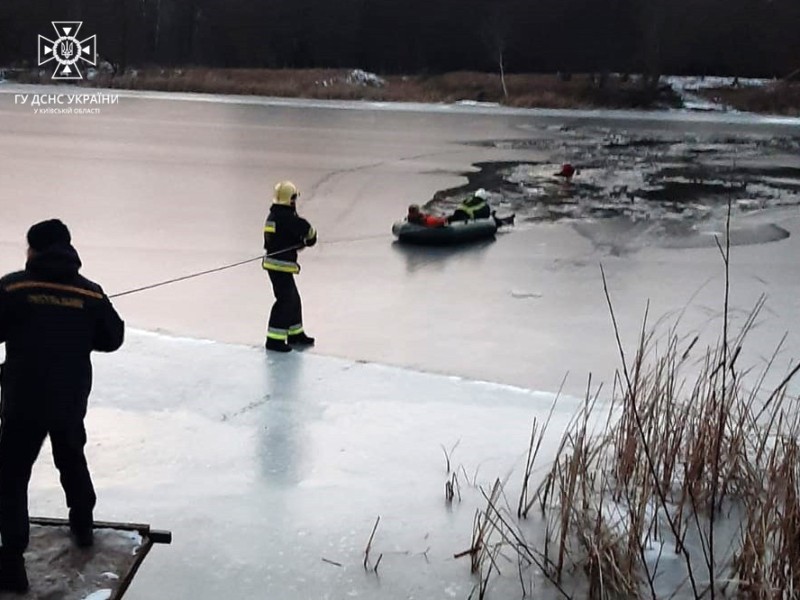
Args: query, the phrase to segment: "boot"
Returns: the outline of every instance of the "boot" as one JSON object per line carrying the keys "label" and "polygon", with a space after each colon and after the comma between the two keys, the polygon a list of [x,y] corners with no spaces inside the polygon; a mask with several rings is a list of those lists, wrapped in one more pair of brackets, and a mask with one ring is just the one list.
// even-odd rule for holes
{"label": "boot", "polygon": [[93,518],[91,514],[77,514],[70,510],[70,530],[75,544],[80,548],[87,548],[92,547],[94,543],[93,526]]}
{"label": "boot", "polygon": [[290,352],[292,349],[287,343],[282,340],[278,340],[270,338],[268,338],[265,344],[265,348],[268,350],[285,353]]}
{"label": "boot", "polygon": [[304,332],[297,334],[288,336],[288,345],[309,346],[313,346],[316,340],[312,337],[307,336]]}
{"label": "boot", "polygon": [[26,593],[29,589],[29,584],[25,567],[24,558],[22,554],[9,554],[0,549],[0,591],[11,592],[22,594]]}
{"label": "boot", "polygon": [[71,532],[74,543],[80,548],[89,548],[93,546],[94,540],[93,530],[91,527],[85,528],[84,527],[70,526]]}

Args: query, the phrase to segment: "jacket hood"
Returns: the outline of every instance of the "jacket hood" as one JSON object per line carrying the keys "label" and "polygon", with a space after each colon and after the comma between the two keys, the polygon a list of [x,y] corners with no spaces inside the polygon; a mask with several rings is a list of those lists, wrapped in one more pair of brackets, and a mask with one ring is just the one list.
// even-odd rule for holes
{"label": "jacket hood", "polygon": [[31,273],[52,280],[68,279],[77,274],[82,265],[79,255],[71,244],[56,244],[48,247],[41,251],[35,253],[26,263],[26,270]]}

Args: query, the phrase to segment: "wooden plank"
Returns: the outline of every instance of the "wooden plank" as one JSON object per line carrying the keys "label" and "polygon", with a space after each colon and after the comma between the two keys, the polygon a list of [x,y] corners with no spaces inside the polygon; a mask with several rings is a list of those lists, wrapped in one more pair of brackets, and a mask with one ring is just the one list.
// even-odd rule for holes
{"label": "wooden plank", "polygon": [[[171,531],[159,530],[152,530],[149,524],[99,521],[94,521],[94,529],[108,529],[138,533],[143,538],[139,549],[133,557],[133,562],[125,575],[120,577],[119,584],[109,600],[120,600],[128,589],[142,564],[154,544],[171,544],[172,536]],[[31,525],[42,527],[50,527],[69,528],[69,521],[66,519],[39,517],[30,518]]]}

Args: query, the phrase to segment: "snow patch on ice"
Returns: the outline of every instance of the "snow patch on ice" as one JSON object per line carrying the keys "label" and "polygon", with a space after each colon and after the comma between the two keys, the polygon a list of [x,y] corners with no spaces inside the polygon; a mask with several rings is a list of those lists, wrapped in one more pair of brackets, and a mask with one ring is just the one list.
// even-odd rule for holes
{"label": "snow patch on ice", "polygon": [[534,299],[541,298],[543,294],[536,292],[522,291],[518,291],[512,290],[510,295],[514,298],[521,299]]}
{"label": "snow patch on ice", "polygon": [[456,105],[463,106],[489,107],[497,107],[501,104],[494,102],[482,102],[470,100],[460,100],[455,103]]}
{"label": "snow patch on ice", "polygon": [[684,109],[695,111],[727,111],[732,109],[729,106],[718,103],[693,94],[683,94],[683,105]]}

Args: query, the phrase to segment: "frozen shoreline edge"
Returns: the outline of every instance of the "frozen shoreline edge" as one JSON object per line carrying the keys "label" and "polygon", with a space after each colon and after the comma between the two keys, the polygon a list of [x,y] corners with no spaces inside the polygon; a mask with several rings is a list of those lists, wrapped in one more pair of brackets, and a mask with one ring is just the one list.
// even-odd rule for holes
{"label": "frozen shoreline edge", "polygon": [[314,108],[318,109],[339,110],[439,113],[448,114],[587,119],[599,118],[638,121],[676,122],[790,126],[800,128],[800,117],[768,116],[751,113],[729,112],[696,112],[684,109],[654,110],[650,111],[609,109],[550,109],[518,108],[469,104],[441,104],[307,99],[197,93],[151,91],[70,86],[64,85],[11,84],[7,82],[0,86],[0,95],[7,94],[38,92],[42,94],[64,93],[77,90],[87,94],[99,93],[116,95],[122,98],[178,101],[305,109]]}
{"label": "frozen shoreline edge", "polygon": [[[325,361],[334,364],[338,363],[348,369],[356,367],[374,368],[396,373],[427,377],[469,384],[532,397],[541,397],[551,402],[558,396],[560,401],[579,404],[582,400],[563,393],[559,396],[556,392],[533,389],[501,382],[481,379],[472,379],[467,377],[435,371],[422,370],[409,366],[404,366],[367,360],[353,359],[338,356],[315,353],[307,353],[303,360]],[[145,338],[155,339],[169,343],[193,343],[206,346],[228,347],[242,351],[252,351],[260,354],[266,352],[260,345],[238,344],[206,338],[174,334],[167,331],[157,331],[128,327],[126,333]],[[291,360],[295,358],[291,355],[284,358]],[[304,354],[301,350],[292,354]],[[274,357],[279,361],[285,357]],[[268,360],[272,356],[267,354]]]}

